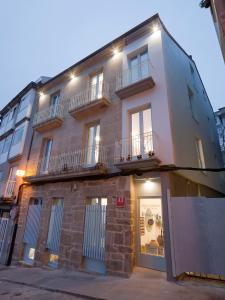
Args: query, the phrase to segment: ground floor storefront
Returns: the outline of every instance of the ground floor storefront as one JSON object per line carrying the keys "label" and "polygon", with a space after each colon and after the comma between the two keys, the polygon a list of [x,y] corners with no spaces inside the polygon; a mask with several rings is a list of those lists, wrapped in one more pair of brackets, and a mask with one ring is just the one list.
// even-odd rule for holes
{"label": "ground floor storefront", "polygon": [[22,262],[26,264],[38,266],[49,266],[53,268],[62,268],[70,270],[78,270],[124,276],[128,276],[132,273],[134,266],[143,267],[167,272],[167,276],[172,276],[171,229],[169,222],[169,209],[168,200],[169,194],[180,196],[197,196],[199,192],[199,186],[175,175],[147,173],[141,176],[121,176],[108,179],[79,181],[73,181],[52,183],[48,182],[40,185],[32,185],[24,187],[21,199],[18,227],[13,255],[14,262]]}

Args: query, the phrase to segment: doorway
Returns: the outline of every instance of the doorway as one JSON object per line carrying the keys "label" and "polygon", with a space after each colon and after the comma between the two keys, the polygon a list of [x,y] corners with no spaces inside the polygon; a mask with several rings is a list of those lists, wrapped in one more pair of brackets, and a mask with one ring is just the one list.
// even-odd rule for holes
{"label": "doorway", "polygon": [[161,197],[138,197],[137,200],[137,261],[137,265],[141,267],[149,268],[161,271],[166,271],[165,257],[164,242],[163,227],[162,208]]}

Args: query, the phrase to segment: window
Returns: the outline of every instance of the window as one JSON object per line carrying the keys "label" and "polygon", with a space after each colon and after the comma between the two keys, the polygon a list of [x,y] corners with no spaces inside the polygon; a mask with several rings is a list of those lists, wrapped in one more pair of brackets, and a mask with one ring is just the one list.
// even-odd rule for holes
{"label": "window", "polygon": [[6,186],[5,193],[5,197],[9,197],[9,198],[13,196],[16,183],[16,174],[18,167],[16,166],[10,169],[8,180]]}
{"label": "window", "polygon": [[22,126],[20,126],[17,128],[15,130],[12,143],[12,146],[20,143],[22,141],[25,125],[24,123]]}
{"label": "window", "polygon": [[190,69],[192,76],[194,73],[194,69],[191,63],[189,63]]}
{"label": "window", "polygon": [[50,103],[51,110],[50,114],[51,112],[51,117],[54,117],[56,114],[58,110],[58,106],[60,101],[60,93],[58,92],[56,93],[51,96]]}
{"label": "window", "polygon": [[90,201],[89,200],[87,204],[92,205],[98,205],[107,206],[107,198],[91,198]]}
{"label": "window", "polygon": [[51,213],[50,217],[48,234],[47,243],[47,247],[50,252],[49,263],[51,266],[56,267],[58,262],[58,257],[60,242],[61,229],[63,216],[63,199],[59,198],[55,198],[54,197],[53,202],[51,209]]}
{"label": "window", "polygon": [[192,115],[193,118],[197,121],[198,121],[196,107],[195,99],[194,98],[194,94],[192,90],[191,91],[190,87],[188,87],[188,94],[190,106],[191,111]]}
{"label": "window", "polygon": [[11,110],[9,114],[9,118],[8,121],[10,121],[14,119],[16,111],[16,107],[15,107],[12,109]]}
{"label": "window", "polygon": [[101,99],[100,98],[102,97],[103,81],[103,72],[101,72],[91,77],[91,100]]}
{"label": "window", "polygon": [[138,54],[129,58],[129,77],[130,83],[133,83],[149,76],[149,71],[148,56],[148,52],[146,49],[145,51]]}
{"label": "window", "polygon": [[203,147],[201,139],[197,139],[196,142],[197,153],[198,159],[198,163],[199,167],[204,169],[206,167],[205,162],[204,156]]}
{"label": "window", "polygon": [[44,148],[43,155],[42,159],[41,168],[40,172],[44,174],[44,173],[48,173],[48,170],[50,158],[52,146],[53,140],[51,139],[45,139],[44,142]]}
{"label": "window", "polygon": [[131,114],[131,148],[132,156],[134,156],[143,155],[148,153],[153,150],[152,135],[151,109],[149,108],[142,110]]}
{"label": "window", "polygon": [[95,125],[88,128],[88,132],[87,151],[87,157],[86,161],[87,165],[95,165],[99,160],[100,134],[100,125],[98,124]]}
{"label": "window", "polygon": [[19,108],[19,112],[20,112],[27,108],[28,105],[30,104],[29,97],[23,97],[21,100]]}
{"label": "window", "polygon": [[31,112],[31,99],[29,95],[28,95],[24,97],[23,97],[20,102],[19,108],[16,120],[16,122],[18,122],[24,118],[27,117],[29,117]]}
{"label": "window", "polygon": [[12,135],[10,135],[4,140],[4,144],[3,148],[2,153],[8,153],[9,151],[12,138]]}

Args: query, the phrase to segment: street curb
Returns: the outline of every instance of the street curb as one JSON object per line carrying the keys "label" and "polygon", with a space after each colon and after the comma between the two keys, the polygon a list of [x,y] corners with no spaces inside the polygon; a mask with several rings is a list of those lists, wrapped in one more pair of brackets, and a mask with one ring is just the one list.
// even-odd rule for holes
{"label": "street curb", "polygon": [[1,278],[0,277],[0,282],[4,282],[11,283],[15,284],[20,285],[31,287],[42,290],[46,290],[46,291],[58,293],[65,294],[90,300],[107,300],[106,298],[102,298],[91,296],[81,294],[73,292],[63,290],[59,289],[43,287],[44,286],[39,286],[35,284],[31,284],[23,282],[17,281]]}

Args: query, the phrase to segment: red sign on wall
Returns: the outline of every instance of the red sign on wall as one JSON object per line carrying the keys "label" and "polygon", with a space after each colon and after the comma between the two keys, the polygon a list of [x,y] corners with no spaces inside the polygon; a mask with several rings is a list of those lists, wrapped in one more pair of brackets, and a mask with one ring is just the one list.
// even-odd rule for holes
{"label": "red sign on wall", "polygon": [[123,197],[117,197],[116,200],[116,207],[120,208],[124,208],[125,206],[125,198]]}

